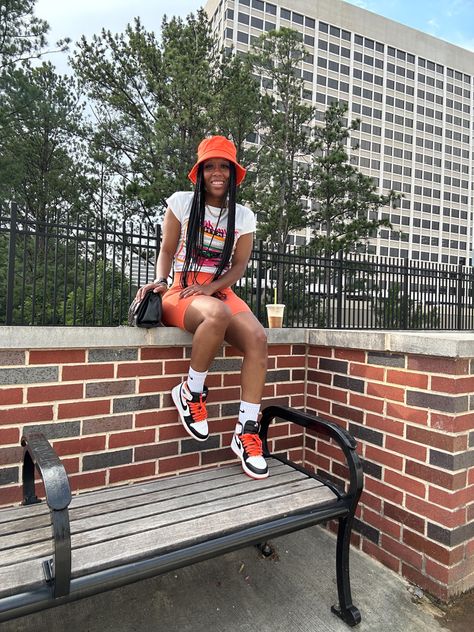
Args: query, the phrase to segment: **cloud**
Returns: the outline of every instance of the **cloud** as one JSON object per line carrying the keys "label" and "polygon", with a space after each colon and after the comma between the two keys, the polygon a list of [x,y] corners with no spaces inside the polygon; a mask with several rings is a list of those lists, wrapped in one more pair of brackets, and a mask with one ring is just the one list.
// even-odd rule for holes
{"label": "cloud", "polygon": [[453,17],[461,14],[467,11],[472,10],[472,0],[450,0],[449,4],[446,9],[446,15],[449,17]]}
{"label": "cloud", "polygon": [[427,23],[428,27],[427,32],[433,35],[436,35],[439,31],[440,27],[439,23],[436,18],[431,18],[431,19],[427,21]]}

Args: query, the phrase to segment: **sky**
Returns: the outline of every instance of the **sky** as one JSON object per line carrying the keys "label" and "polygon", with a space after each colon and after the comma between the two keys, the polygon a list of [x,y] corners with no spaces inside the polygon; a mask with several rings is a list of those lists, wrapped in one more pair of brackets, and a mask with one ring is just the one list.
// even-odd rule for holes
{"label": "sky", "polygon": [[[104,27],[114,32],[122,32],[127,24],[139,15],[146,30],[159,31],[163,15],[184,17],[206,3],[199,0],[113,0],[80,0],[76,2],[61,0],[37,0],[36,15],[48,21],[51,28],[49,36],[50,44],[67,35],[75,42],[84,34],[89,38]],[[347,0],[352,4],[356,5],[435,36],[467,49],[474,51],[474,0]],[[60,70],[65,70],[67,59],[59,60],[56,55],[54,61]]]}

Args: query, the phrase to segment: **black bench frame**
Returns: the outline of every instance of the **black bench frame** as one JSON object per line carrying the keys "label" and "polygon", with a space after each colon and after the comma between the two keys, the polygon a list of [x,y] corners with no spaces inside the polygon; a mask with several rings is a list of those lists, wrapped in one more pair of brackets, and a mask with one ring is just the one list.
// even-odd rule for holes
{"label": "black bench frame", "polygon": [[336,493],[337,500],[314,510],[275,519],[181,549],[77,578],[71,579],[71,544],[68,509],[71,498],[69,482],[63,465],[43,434],[36,432],[26,432],[21,441],[24,448],[23,483],[24,505],[40,502],[35,493],[35,467],[43,480],[47,503],[50,509],[54,546],[53,558],[43,563],[46,584],[38,590],[0,598],[0,622],[82,598],[186,566],[252,544],[262,546],[266,539],[284,534],[333,519],[338,519],[336,568],[339,605],[330,609],[350,626],[356,626],[361,620],[360,612],[352,603],[349,570],[349,557],[352,523],[363,486],[362,466],[356,451],[356,442],[352,436],[338,425],[290,408],[271,406],[263,410],[260,433],[265,455],[270,456],[267,440],[268,427],[273,420],[289,421],[334,440],[344,453],[349,473],[349,482],[347,491],[278,455],[270,455],[324,483]]}

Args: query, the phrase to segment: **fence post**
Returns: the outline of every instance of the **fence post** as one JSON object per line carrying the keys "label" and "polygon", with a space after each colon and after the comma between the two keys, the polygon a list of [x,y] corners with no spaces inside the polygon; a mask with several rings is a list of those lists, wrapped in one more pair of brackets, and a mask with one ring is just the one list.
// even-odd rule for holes
{"label": "fence post", "polygon": [[457,277],[457,286],[456,309],[456,327],[457,331],[462,330],[463,311],[464,291],[463,293],[464,285],[463,266],[465,265],[466,259],[461,257],[459,261]]}
{"label": "fence post", "polygon": [[[342,306],[343,284],[343,251],[342,249],[338,251],[337,268],[337,282],[336,305],[336,328],[341,330],[342,326]],[[329,287],[328,289],[328,295],[329,293]]]}
{"label": "fence post", "polygon": [[[156,269],[157,262],[161,247],[162,229],[162,228],[161,224],[156,224],[155,227],[155,236],[156,244],[155,253],[156,251],[155,260],[154,275],[153,279],[156,278],[157,274],[157,267]],[[172,270],[173,277],[174,279],[174,270]]]}
{"label": "fence post", "polygon": [[400,319],[401,329],[408,329],[409,315],[409,306],[410,302],[409,297],[409,259],[405,258],[404,262],[403,275],[403,285],[400,308],[401,310]]}
{"label": "fence post", "polygon": [[156,261],[158,257],[160,251],[161,243],[161,224],[156,224],[155,227],[156,250],[156,254],[155,267],[156,265]]}
{"label": "fence post", "polygon": [[262,279],[262,270],[263,248],[263,240],[259,238],[258,243],[258,252],[256,274],[256,317],[259,322],[261,322],[261,303],[262,289],[261,285]]}
{"label": "fence post", "polygon": [[10,230],[9,237],[8,258],[7,277],[6,300],[6,325],[10,325],[13,324],[14,291],[15,265],[16,238],[17,218],[17,204],[13,201],[11,204],[10,219]]}

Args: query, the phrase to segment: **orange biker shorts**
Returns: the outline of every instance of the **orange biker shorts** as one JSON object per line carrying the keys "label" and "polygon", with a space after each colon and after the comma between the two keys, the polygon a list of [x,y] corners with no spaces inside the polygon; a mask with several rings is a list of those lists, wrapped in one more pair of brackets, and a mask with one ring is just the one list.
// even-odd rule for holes
{"label": "orange biker shorts", "polygon": [[[173,284],[162,296],[162,321],[164,325],[178,327],[185,330],[184,319],[187,308],[199,295],[186,298],[180,298],[179,294],[183,289],[180,284],[181,273],[176,273],[174,279]],[[233,315],[243,312],[251,312],[249,306],[240,298],[235,294],[231,288],[226,288],[219,291],[219,297],[230,310]],[[204,285],[211,282],[213,277],[212,273],[200,272],[196,276],[196,282],[201,285]],[[189,286],[192,283],[188,282]],[[191,273],[190,277],[193,278]]]}

